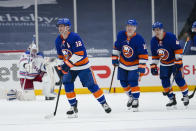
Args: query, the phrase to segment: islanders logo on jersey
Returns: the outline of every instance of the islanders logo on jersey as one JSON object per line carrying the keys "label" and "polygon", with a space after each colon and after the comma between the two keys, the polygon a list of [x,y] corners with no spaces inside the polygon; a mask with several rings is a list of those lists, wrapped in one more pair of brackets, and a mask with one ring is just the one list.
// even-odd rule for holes
{"label": "islanders logo on jersey", "polygon": [[127,58],[128,58],[132,57],[133,53],[133,49],[129,46],[128,45],[124,45],[122,48],[123,55]]}
{"label": "islanders logo on jersey", "polygon": [[72,55],[72,52],[70,50],[66,49],[62,49],[62,52],[65,58],[65,59],[69,59]]}
{"label": "islanders logo on jersey", "polygon": [[158,50],[157,52],[161,59],[162,60],[167,60],[169,56],[169,52],[165,49],[161,49],[163,48],[159,49]]}

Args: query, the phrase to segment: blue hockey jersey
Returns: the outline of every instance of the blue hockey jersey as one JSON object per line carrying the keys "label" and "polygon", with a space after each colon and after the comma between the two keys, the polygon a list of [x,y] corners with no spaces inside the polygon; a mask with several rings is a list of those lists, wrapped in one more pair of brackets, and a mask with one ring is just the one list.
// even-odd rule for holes
{"label": "blue hockey jersey", "polygon": [[[113,57],[119,57],[119,63],[120,61],[119,67],[120,67],[126,70],[134,70],[138,69],[138,65],[140,64],[144,64],[147,62],[148,58],[148,54],[145,42],[142,36],[138,34],[134,33],[134,34],[130,39],[127,35],[126,31],[120,31],[117,36],[117,39],[115,43],[114,42],[113,53],[112,51]],[[115,59],[117,58],[113,58],[111,59]]]}
{"label": "blue hockey jersey", "polygon": [[62,35],[58,35],[56,39],[55,44],[57,52],[58,58],[64,61],[65,63],[68,60],[72,62],[74,66],[70,68],[72,69],[70,70],[79,70],[86,69],[90,67],[89,62],[87,55],[87,53],[83,42],[79,35],[73,32],[69,32],[68,36],[65,40]]}
{"label": "blue hockey jersey", "polygon": [[152,63],[157,64],[159,64],[158,63],[160,59],[160,64],[163,65],[167,66],[169,65],[173,65],[174,63],[179,64],[183,62],[181,61],[183,50],[180,45],[179,42],[174,34],[168,32],[164,32],[164,36],[162,40],[160,40],[155,36],[152,38],[151,43],[152,61]]}

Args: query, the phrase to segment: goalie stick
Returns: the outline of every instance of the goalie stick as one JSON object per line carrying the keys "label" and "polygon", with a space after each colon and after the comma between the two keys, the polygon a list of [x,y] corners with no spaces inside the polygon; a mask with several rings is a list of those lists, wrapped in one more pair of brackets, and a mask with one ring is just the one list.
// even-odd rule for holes
{"label": "goalie stick", "polygon": [[[168,95],[168,93],[172,90],[172,86],[174,82],[177,72],[177,70],[173,75],[172,83],[171,84],[168,92],[162,92],[164,96]],[[186,41],[184,46],[182,56],[184,54],[187,44],[189,40],[189,37],[187,37]]]}
{"label": "goalie stick", "polygon": [[62,85],[62,80],[63,76],[62,78],[61,76],[60,85],[57,98],[56,102],[55,111],[51,114],[45,116],[44,118],[46,119],[50,119],[54,117],[55,117],[57,110],[59,100],[60,96],[61,89]]}

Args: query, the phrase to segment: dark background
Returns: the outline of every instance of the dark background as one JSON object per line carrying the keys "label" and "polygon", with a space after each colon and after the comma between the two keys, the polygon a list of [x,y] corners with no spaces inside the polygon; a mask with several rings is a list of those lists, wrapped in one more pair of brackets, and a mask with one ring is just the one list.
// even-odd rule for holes
{"label": "dark background", "polygon": [[[107,57],[111,55],[112,48],[113,44],[112,27],[112,0],[77,0],[77,19],[78,33],[82,38],[84,42],[90,57]],[[25,50],[32,41],[32,37],[35,33],[34,21],[31,16],[34,15],[34,5],[28,3],[28,1],[22,5],[13,3],[6,0],[0,0],[0,50]],[[43,4],[38,2],[38,6],[39,26],[39,49],[49,56],[55,54],[54,46],[54,42],[58,33],[56,26],[56,22],[58,18],[66,17],[70,19],[72,23],[71,31],[75,30],[74,29],[73,12],[73,0],[45,0]],[[127,20],[133,18],[138,21],[137,33],[141,34],[145,39],[149,50],[149,46],[152,35],[151,24],[151,0],[116,0],[116,26],[117,32],[125,29],[125,24]],[[178,32],[182,45],[183,45],[185,39],[183,36],[190,28],[192,25],[192,23],[196,18],[192,16],[196,13],[194,12],[196,0],[178,0]],[[156,21],[163,22],[165,31],[173,32],[173,9],[172,0],[155,0],[155,17]],[[44,18],[51,20],[49,24]]]}

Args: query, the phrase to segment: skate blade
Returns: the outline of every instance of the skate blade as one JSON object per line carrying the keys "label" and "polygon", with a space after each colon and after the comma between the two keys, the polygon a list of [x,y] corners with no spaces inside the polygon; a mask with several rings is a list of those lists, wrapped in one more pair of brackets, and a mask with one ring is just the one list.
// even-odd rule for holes
{"label": "skate blade", "polygon": [[177,108],[177,106],[176,105],[172,105],[174,106],[166,107],[168,111],[169,110],[176,110]]}
{"label": "skate blade", "polygon": [[184,109],[187,110],[188,109],[188,105],[184,106]]}
{"label": "skate blade", "polygon": [[128,107],[128,110],[131,110],[133,112],[138,112],[140,110],[137,108]]}
{"label": "skate blade", "polygon": [[133,113],[134,112],[138,112],[140,110],[137,108],[132,108]]}
{"label": "skate blade", "polygon": [[69,115],[67,115],[69,119],[70,118],[78,118],[78,116],[75,112],[75,114]]}
{"label": "skate blade", "polygon": [[133,109],[132,108],[131,106],[126,108],[129,110]]}

